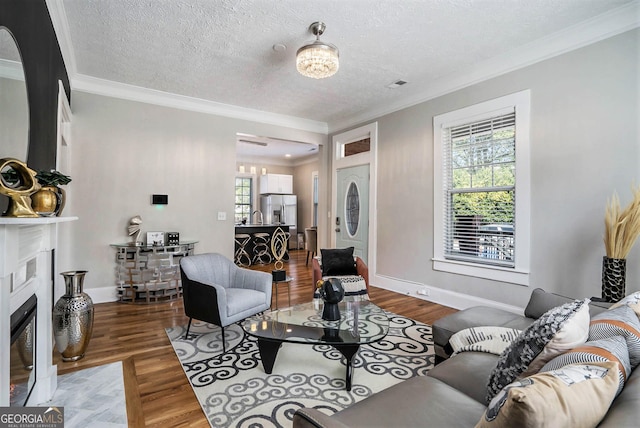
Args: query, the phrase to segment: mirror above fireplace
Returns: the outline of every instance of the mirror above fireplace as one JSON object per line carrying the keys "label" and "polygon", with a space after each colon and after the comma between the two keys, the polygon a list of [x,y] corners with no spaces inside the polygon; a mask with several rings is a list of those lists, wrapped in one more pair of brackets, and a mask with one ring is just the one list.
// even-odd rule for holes
{"label": "mirror above fireplace", "polygon": [[29,130],[29,110],[24,72],[20,52],[12,34],[5,28],[0,27],[0,140],[2,149],[0,149],[0,158],[14,158],[27,163],[28,148],[29,144],[28,138]]}
{"label": "mirror above fireplace", "polygon": [[[20,52],[12,33],[4,27],[0,27],[0,158],[14,158],[26,163],[29,149],[29,108],[25,75]],[[8,208],[8,199],[0,196],[0,215]]]}

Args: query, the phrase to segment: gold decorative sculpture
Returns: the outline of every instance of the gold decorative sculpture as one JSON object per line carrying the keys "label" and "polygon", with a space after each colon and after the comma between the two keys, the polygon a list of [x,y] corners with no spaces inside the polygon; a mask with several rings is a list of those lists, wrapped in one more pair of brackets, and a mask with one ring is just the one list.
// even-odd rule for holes
{"label": "gold decorative sculpture", "polygon": [[40,185],[35,177],[37,172],[27,167],[26,163],[14,158],[4,158],[0,160],[0,194],[7,195],[10,199],[7,211],[2,215],[7,217],[36,218],[40,216],[31,208],[31,195],[40,189]]}
{"label": "gold decorative sculpture", "polygon": [[128,229],[128,234],[132,237],[132,241],[128,244],[131,246],[136,246],[142,244],[137,240],[141,232],[141,226],[142,221],[141,216],[137,215],[130,219]]}
{"label": "gold decorative sculpture", "polygon": [[278,270],[282,269],[283,265],[282,259],[283,259],[286,253],[287,247],[287,238],[286,234],[282,228],[278,227],[274,232],[271,241],[271,247],[272,253],[276,261],[274,267]]}
{"label": "gold decorative sculpture", "polygon": [[282,261],[287,251],[287,235],[282,228],[278,227],[274,232],[271,239],[271,249],[274,259],[276,260],[274,264],[275,270],[272,271],[272,275],[273,281],[284,281],[286,278],[286,271],[282,269],[284,265]]}

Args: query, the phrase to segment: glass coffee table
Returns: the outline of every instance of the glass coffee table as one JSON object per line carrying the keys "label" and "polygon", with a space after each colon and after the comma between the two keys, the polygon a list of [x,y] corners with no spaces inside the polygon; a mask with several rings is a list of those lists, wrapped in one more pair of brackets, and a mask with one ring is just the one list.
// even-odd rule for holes
{"label": "glass coffee table", "polygon": [[351,391],[353,372],[353,359],[361,345],[373,343],[382,339],[387,335],[389,327],[389,321],[385,311],[368,301],[344,302],[339,303],[341,319],[334,321],[326,321],[322,319],[323,302],[318,299],[312,302],[293,306],[289,308],[267,312],[247,319],[242,322],[242,328],[248,334],[257,338],[260,355],[265,372],[270,375],[278,352],[283,342],[311,345],[323,344],[332,346],[340,352],[346,359],[346,390]]}

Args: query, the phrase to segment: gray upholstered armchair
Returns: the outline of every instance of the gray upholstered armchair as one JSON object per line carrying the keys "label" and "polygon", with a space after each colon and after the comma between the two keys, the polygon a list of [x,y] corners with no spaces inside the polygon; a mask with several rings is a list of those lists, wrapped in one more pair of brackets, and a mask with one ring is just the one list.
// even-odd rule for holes
{"label": "gray upholstered armchair", "polygon": [[191,322],[193,318],[220,326],[222,328],[223,352],[226,352],[224,333],[224,327],[270,308],[272,291],[272,276],[268,273],[240,268],[227,258],[219,254],[210,253],[183,257],[180,261],[185,314],[190,318],[185,337],[188,337]]}

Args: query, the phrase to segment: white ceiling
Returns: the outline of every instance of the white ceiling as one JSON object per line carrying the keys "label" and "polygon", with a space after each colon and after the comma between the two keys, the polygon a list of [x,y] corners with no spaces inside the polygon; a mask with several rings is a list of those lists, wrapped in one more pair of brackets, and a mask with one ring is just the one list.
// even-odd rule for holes
{"label": "white ceiling", "polygon": [[236,146],[237,160],[250,163],[261,161],[261,163],[268,159],[269,163],[285,165],[290,165],[305,162],[312,158],[315,159],[319,153],[316,145],[304,142],[298,141],[285,140],[276,138],[249,134],[238,133],[236,138],[237,144]]}
{"label": "white ceiling", "polygon": [[[74,89],[100,92],[99,86],[111,86],[111,93],[143,92],[157,100],[164,97],[171,102],[203,108],[207,105],[217,112],[225,109],[304,129],[328,132],[346,127],[551,56],[638,26],[639,0],[261,0],[47,0]],[[340,49],[340,69],[332,78],[318,80],[302,77],[295,69],[295,50],[314,38],[307,27],[318,19],[328,25],[321,39],[334,44]],[[390,89],[386,86],[400,78],[409,83],[397,89]],[[272,49],[275,44],[284,44],[287,50],[280,52]]]}

